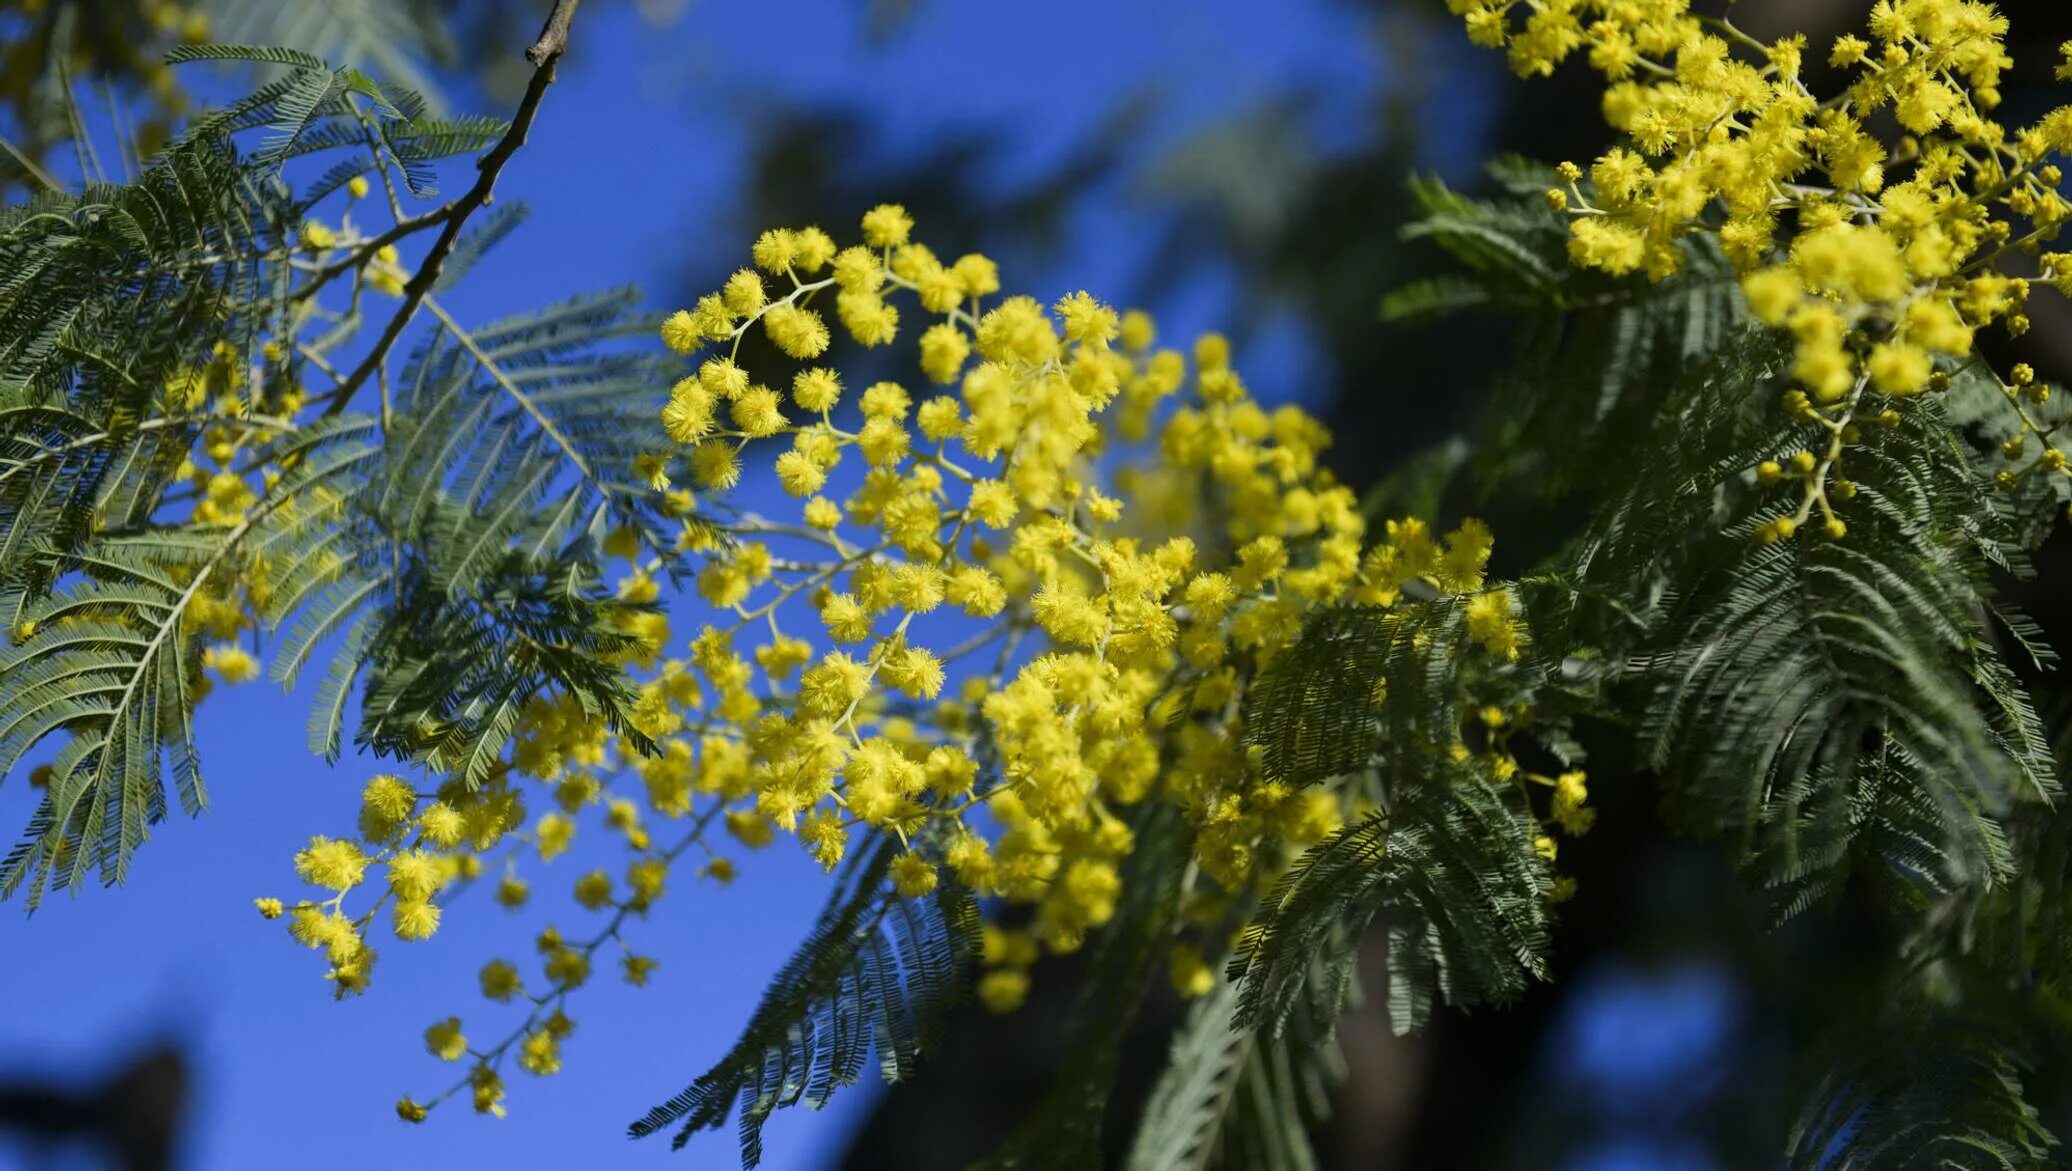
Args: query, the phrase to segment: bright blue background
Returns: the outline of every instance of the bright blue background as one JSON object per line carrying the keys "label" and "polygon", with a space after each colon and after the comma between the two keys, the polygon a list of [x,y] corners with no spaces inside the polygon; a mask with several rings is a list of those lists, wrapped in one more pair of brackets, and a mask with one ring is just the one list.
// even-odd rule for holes
{"label": "bright blue background", "polygon": [[[213,806],[206,816],[159,826],[125,890],[55,898],[31,920],[0,909],[0,1076],[31,1071],[85,1085],[122,1064],[145,1038],[162,1033],[188,1047],[200,1073],[183,1166],[208,1169],[639,1165],[720,1169],[737,1165],[732,1132],[703,1135],[676,1157],[662,1141],[627,1144],[622,1125],[690,1079],[732,1041],[770,974],[795,943],[824,890],[819,868],[784,846],[746,859],[732,889],[680,882],[634,939],[664,962],[649,990],[626,989],[608,968],[572,1002],[578,1028],[551,1086],[512,1071],[507,1120],[478,1119],[458,1100],[416,1129],[393,1119],[395,1096],[436,1092],[456,1071],[424,1054],[419,1035],[428,1022],[457,1011],[475,1039],[502,1034],[511,1014],[475,994],[475,970],[492,954],[530,962],[529,936],[551,913],[574,934],[585,919],[560,892],[586,867],[580,851],[540,876],[535,908],[509,916],[476,892],[455,902],[434,941],[385,945],[371,993],[340,1004],[330,999],[318,960],[252,912],[254,895],[298,896],[289,859],[312,831],[345,831],[374,762],[352,758],[329,770],[305,752],[305,699],[256,683],[212,697],[198,717]],[[1152,85],[1160,96],[1145,159],[1181,143],[1188,132],[1300,86],[1318,91],[1310,126],[1319,150],[1358,141],[1387,77],[1379,24],[1330,2],[1057,0],[1040,5],[936,0],[882,46],[871,45],[855,0],[804,3],[693,5],[673,28],[651,28],[626,3],[585,5],[574,29],[578,46],[499,191],[532,204],[532,220],[448,300],[461,319],[482,321],[581,290],[633,281],[667,294],[687,258],[743,253],[758,223],[739,223],[732,194],[747,144],[742,122],[768,100],[859,107],[891,150],[911,148],[951,129],[981,126],[1004,141],[1002,183],[1033,176],[1097,129],[1119,100]],[[1584,1076],[1623,1077],[1635,1038],[1656,1037],[1640,1077],[1670,1076],[1721,1041],[1727,993],[1702,977],[1622,975],[1572,1031]],[[1072,288],[1118,287],[1139,269],[1160,209],[1123,191],[1079,213],[1055,273],[1007,273],[1009,285],[1049,299]],[[766,1130],[767,1167],[825,1166],[871,1099],[867,1089],[842,1094],[824,1114],[783,1113]],[[1320,400],[1320,361],[1295,322],[1276,321],[1240,357],[1263,398]],[[1211,280],[1162,310],[1170,336],[1223,323],[1241,307]],[[1669,1146],[1607,1148],[1579,1167],[1703,1166]],[[1473,156],[1473,108],[1444,111],[1436,165]],[[14,778],[0,788],[0,826],[21,825],[32,795]],[[20,1153],[0,1137],[0,1168]],[[533,30],[512,30],[513,54]]]}

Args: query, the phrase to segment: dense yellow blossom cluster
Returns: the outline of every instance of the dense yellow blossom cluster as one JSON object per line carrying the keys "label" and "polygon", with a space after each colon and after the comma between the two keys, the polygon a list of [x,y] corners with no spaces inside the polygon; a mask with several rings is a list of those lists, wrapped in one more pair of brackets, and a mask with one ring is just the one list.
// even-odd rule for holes
{"label": "dense yellow blossom cluster", "polygon": [[[817,228],[765,232],[748,267],[663,325],[662,340],[688,362],[661,415],[675,450],[643,460],[638,475],[689,512],[678,543],[709,619],[679,645],[664,610],[628,610],[636,726],[659,750],[643,756],[572,702],[545,696],[526,709],[506,768],[487,786],[420,791],[392,776],[369,784],[357,837],[313,840],[296,869],[324,898],[259,906],[326,957],[340,995],[366,987],[378,920],[405,941],[430,935],[451,890],[495,874],[504,906],[526,902],[521,854],[548,861],[567,851],[583,819],[597,816],[628,852],[623,876],[592,869],[574,882],[574,899],[603,925],[579,937],[542,933],[537,980],[502,958],[481,970],[483,996],[524,1009],[498,1042],[472,1044],[453,1017],[427,1031],[427,1048],[468,1068],[443,1094],[397,1106],[409,1121],[464,1090],[479,1111],[500,1112],[506,1058],[539,1075],[557,1070],[568,995],[590,979],[593,955],[614,944],[629,982],[644,983],[655,961],[627,950],[621,928],[660,897],[676,861],[697,847],[704,876],[726,882],[735,864],[707,844],[710,828],[753,850],[787,833],[830,869],[868,832],[900,842],[887,882],[894,897],[924,897],[951,879],[1017,913],[984,934],[979,998],[999,1012],[1018,1006],[1040,954],[1072,951],[1116,914],[1133,809],[1154,799],[1177,808],[1194,830],[1191,905],[1199,913],[1268,883],[1296,850],[1325,836],[1348,814],[1344,793],[1268,780],[1244,742],[1240,703],[1250,680],[1298,637],[1304,614],[1326,604],[1394,605],[1402,597],[1462,596],[1470,646],[1502,665],[1520,657],[1524,636],[1511,592],[1484,583],[1491,533],[1474,520],[1442,538],[1416,520],[1391,521],[1372,543],[1353,495],[1318,464],[1326,430],[1294,406],[1268,410],[1252,400],[1220,335],[1200,337],[1189,354],[1157,346],[1153,321],[1075,292],[1050,305],[1001,292],[994,262],[973,254],[946,262],[914,239],[906,212],[886,205],[863,217],[862,243],[844,248]],[[910,337],[918,381],[854,384],[827,360],[839,332],[867,351]],[[1197,913],[1171,951],[1171,979],[1188,996],[1212,986],[1213,914]],[[606,546],[628,566],[616,589],[630,603],[661,600],[665,567],[625,533]],[[751,468],[798,502],[796,520],[760,515],[729,500]],[[1587,829],[1580,773],[1551,799],[1548,824]],[[1490,766],[1514,777],[1517,765],[1493,746]],[[544,793],[552,808],[531,814],[527,793]],[[349,911],[348,894],[365,887],[370,903]]]}
{"label": "dense yellow blossom cluster", "polygon": [[[1567,188],[1549,191],[1549,203],[1571,213],[1570,255],[1582,267],[1662,279],[1680,265],[1679,239],[1693,232],[1710,233],[1737,268],[1752,313],[1794,338],[1796,389],[1786,405],[1825,434],[1790,464],[1765,464],[1760,478],[1801,484],[1801,505],[1764,528],[1766,540],[1789,536],[1817,510],[1830,537],[1846,534],[1829,498],[1849,493],[1837,466],[1861,420],[1882,413],[1865,396],[1906,397],[1941,384],[1936,366],[1970,359],[1976,330],[1996,324],[2020,334],[2032,281],[2006,271],[2015,256],[2031,257],[2039,280],[2072,291],[2072,255],[2044,251],[2071,215],[2052,156],[2072,149],[2072,106],[2061,107],[2031,126],[2013,130],[1992,119],[2009,59],[2002,45],[2009,23],[1993,4],[1974,0],[1877,0],[1864,35],[1842,35],[1827,47],[1826,60],[1847,83],[1830,95],[1816,94],[1802,79],[1808,45],[1803,35],[1763,44],[1724,19],[1695,15],[1688,0],[1448,0],[1477,43],[1504,48],[1520,76],[1543,75],[1577,52],[1605,77],[1604,116],[1628,139],[1588,168],[1563,165]],[[2007,480],[2035,472],[2064,473],[2066,460],[2025,406],[2048,392],[2031,379],[2013,376],[2001,384],[2021,427],[2008,452],[2019,461],[2028,434],[2041,434],[2043,451]],[[1870,120],[1887,113],[1900,132],[1890,143],[1876,136]],[[2058,76],[2072,78],[2072,45]]]}

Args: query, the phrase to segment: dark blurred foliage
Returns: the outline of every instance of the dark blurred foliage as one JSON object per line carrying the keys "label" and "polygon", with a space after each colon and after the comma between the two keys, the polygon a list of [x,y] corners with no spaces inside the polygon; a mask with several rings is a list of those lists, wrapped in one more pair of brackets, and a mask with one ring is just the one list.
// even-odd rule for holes
{"label": "dark blurred foliage", "polygon": [[148,154],[167,139],[172,121],[185,106],[162,54],[181,39],[197,39],[206,29],[193,8],[173,0],[0,0],[0,144],[0,193],[19,185],[46,186],[40,167],[54,148],[71,140],[83,117],[75,102],[89,99],[108,107],[120,101],[136,121],[130,128],[140,154]]}
{"label": "dark blurred foliage", "polygon": [[[1444,470],[1462,461],[1431,457],[1487,423],[1491,387],[1512,355],[1508,322],[1479,317],[1402,329],[1381,324],[1376,307],[1385,291],[1444,266],[1436,254],[1398,240],[1410,208],[1404,178],[1439,154],[1591,160],[1609,144],[1597,103],[1602,83],[1578,63],[1530,85],[1510,77],[1496,53],[1467,70],[1429,76],[1430,45],[1462,34],[1439,0],[1366,0],[1384,85],[1354,150],[1323,154],[1305,146],[1304,117],[1320,95],[1294,88],[1156,153],[1141,141],[1145,108],[1132,104],[1044,176],[1004,191],[993,176],[1001,138],[974,134],[902,156],[874,145],[867,109],[763,110],[732,237],[776,224],[847,222],[857,207],[896,197],[951,251],[980,247],[1024,273],[1057,259],[1081,199],[1127,196],[1156,224],[1157,245],[1133,283],[1104,295],[1151,307],[1193,282],[1223,277],[1242,293],[1244,320],[1228,323],[1242,356],[1248,326],[1283,312],[1304,321],[1326,364],[1337,470],[1381,508],[1403,511],[1416,496],[1493,522],[1501,570],[1516,572],[1553,550],[1574,522],[1528,485],[1463,474],[1412,493],[1394,474],[1417,461]],[[1624,760],[1624,733],[1607,728],[1589,739],[1601,822],[1562,856],[1582,894],[1561,910],[1555,979],[1506,1009],[1442,1014],[1423,1036],[1392,1038],[1377,1007],[1358,1012],[1341,1027],[1351,1073],[1317,1148],[1324,1168],[1523,1168],[1567,1165],[1610,1149],[1656,1151],[1720,1167],[1777,1167],[1814,1045],[1834,1025],[1862,1015],[1876,966],[1900,945],[1900,925],[1860,891],[1779,929],[1718,847],[1669,837],[1656,813],[1655,780]],[[960,1168],[992,1148],[1054,1079],[1085,1076],[1066,1062],[1061,1032],[1073,995],[1077,958],[1040,966],[1029,1006],[1003,1019],[970,1009],[919,1079],[889,1091],[853,1143],[847,1167]],[[1584,1068],[1573,1048],[1608,986],[1695,971],[1716,974],[1728,1026],[1670,1068]],[[2046,109],[2057,45],[2072,35],[2072,4],[2005,0],[2018,67],[2006,88],[2005,117],[2024,121]],[[1108,1117],[1111,1154],[1124,1143],[1181,1006],[1160,988],[1137,1017]],[[1834,34],[1861,24],[1869,0],[1743,0],[1734,19],[1761,37],[1803,30],[1820,58]],[[2049,294],[2036,298],[2036,329],[1991,354],[2001,364],[2029,360],[2048,377],[2072,376],[2072,316]],[[2072,1091],[2060,1062],[2029,1077],[2031,1095],[2061,1135],[2072,1121]],[[1434,138],[1469,133],[1447,106],[1471,91],[1493,110],[1472,150]],[[2019,599],[2050,631],[2072,633],[2067,602],[2025,590]],[[691,257],[682,293],[713,288],[731,265],[722,254]],[[877,4],[877,15],[926,21],[926,3]],[[1669,1035],[1680,1022],[1659,1015],[1636,1026]],[[2066,558],[2062,539],[2043,552],[2048,573]]]}
{"label": "dark blurred foliage", "polygon": [[178,1049],[168,1046],[145,1051],[103,1085],[83,1093],[36,1080],[0,1081],[0,1152],[19,1150],[35,1155],[49,1150],[85,1148],[103,1157],[114,1171],[168,1171],[174,1164],[181,1124],[189,1098],[187,1062]]}

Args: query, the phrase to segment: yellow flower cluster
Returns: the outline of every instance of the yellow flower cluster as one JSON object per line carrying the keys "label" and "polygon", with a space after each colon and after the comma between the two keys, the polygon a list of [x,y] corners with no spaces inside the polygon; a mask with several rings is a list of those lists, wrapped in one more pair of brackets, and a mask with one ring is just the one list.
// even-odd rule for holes
{"label": "yellow flower cluster", "polygon": [[[1267,780],[1243,739],[1242,696],[1256,674],[1292,644],[1315,607],[1461,596],[1471,645],[1500,665],[1519,658],[1524,638],[1511,593],[1484,583],[1491,533],[1474,520],[1442,538],[1414,519],[1391,522],[1372,544],[1353,495],[1318,464],[1327,431],[1298,409],[1253,402],[1220,335],[1200,337],[1187,353],[1157,346],[1154,322],[1076,292],[1049,305],[1001,292],[995,264],[974,254],[946,262],[915,240],[905,211],[886,205],[863,217],[861,243],[843,248],[817,228],[765,232],[746,267],[662,327],[662,341],[689,361],[660,419],[676,450],[647,457],[636,471],[685,515],[678,548],[712,617],[681,644],[662,609],[626,610],[634,728],[657,747],[644,755],[568,697],[543,696],[524,709],[506,767],[482,788],[418,792],[394,777],[370,783],[356,839],[315,839],[296,867],[323,899],[260,907],[325,956],[340,995],[364,989],[375,955],[368,938],[382,912],[405,941],[432,933],[449,890],[499,870],[497,901],[526,903],[521,854],[546,863],[568,852],[584,820],[600,819],[628,853],[623,873],[593,868],[573,881],[574,901],[604,922],[588,935],[540,934],[537,979],[501,958],[481,969],[483,997],[524,1012],[498,1042],[469,1044],[457,1017],[434,1024],[427,1047],[467,1070],[440,1095],[397,1104],[407,1121],[464,1091],[480,1112],[501,1112],[505,1061],[538,1075],[558,1070],[568,1001],[607,942],[621,950],[625,980],[643,985],[655,962],[627,950],[622,928],[661,897],[675,862],[695,845],[706,856],[701,875],[726,882],[735,868],[705,841],[710,827],[755,850],[788,833],[829,869],[867,832],[897,839],[889,892],[918,899],[951,880],[1008,907],[1021,927],[986,929],[978,997],[997,1012],[1020,1005],[1040,955],[1073,951],[1117,913],[1135,810],[1152,800],[1176,809],[1194,830],[1188,927],[1202,943],[1173,942],[1171,978],[1189,996],[1212,987],[1219,916],[1346,817],[1344,793]],[[883,378],[858,388],[827,360],[838,333],[866,350],[911,340],[916,387]],[[605,546],[628,565],[616,588],[629,603],[661,601],[665,566],[626,533]],[[728,497],[751,473],[798,501],[795,519],[751,513]],[[1585,817],[1579,776],[1556,794],[1554,818],[1572,826]],[[348,892],[373,887],[371,906],[347,911]]]}
{"label": "yellow flower cluster", "polygon": [[[604,821],[619,832],[632,856],[620,885],[602,869],[587,872],[573,885],[577,902],[590,912],[609,913],[603,927],[581,939],[570,939],[550,924],[536,939],[541,976],[529,984],[512,961],[492,958],[480,971],[481,994],[494,1004],[522,1003],[527,1013],[497,1044],[472,1047],[457,1016],[435,1023],[426,1033],[427,1048],[444,1062],[469,1059],[468,1070],[449,1089],[421,1104],[407,1097],[397,1104],[399,1117],[420,1122],[431,1107],[465,1089],[479,1112],[503,1114],[501,1064],[510,1056],[527,1072],[541,1077],[560,1070],[560,1043],[574,1028],[563,1008],[569,995],[590,981],[594,956],[609,942],[618,948],[622,977],[635,986],[645,985],[657,962],[628,949],[620,928],[661,896],[672,866],[713,820],[719,806],[691,821],[688,832],[667,848],[656,848],[633,801],[607,797],[603,779],[617,770],[603,724],[576,718],[549,700],[527,709],[516,759],[524,762],[473,791],[453,782],[435,793],[420,793],[400,777],[380,774],[366,785],[354,838],[315,837],[294,861],[304,883],[331,893],[321,900],[258,899],[255,904],[266,919],[285,918],[290,937],[327,957],[327,976],[340,997],[365,991],[378,955],[369,937],[386,910],[387,927],[400,941],[427,940],[442,924],[442,898],[489,873],[491,856],[500,857],[503,872],[493,895],[506,910],[524,907],[531,894],[518,872],[520,854],[530,850],[546,861],[566,851],[576,831],[575,815],[592,804],[604,806]],[[556,809],[531,820],[517,780],[523,774],[549,788]],[[665,818],[687,814],[689,803],[665,799],[653,805]],[[348,912],[346,899],[369,885],[378,889],[366,907]],[[715,855],[707,873],[718,873],[723,861]]]}
{"label": "yellow flower cluster", "polygon": [[[793,833],[829,867],[863,826],[898,834],[909,848],[892,872],[901,893],[925,894],[945,868],[970,889],[1033,905],[1032,937],[1053,950],[1071,950],[1112,915],[1121,886],[1115,863],[1132,845],[1122,811],[1160,786],[1201,825],[1202,860],[1220,880],[1243,883],[1261,841],[1312,842],[1337,821],[1332,798],[1253,785],[1235,713],[1243,677],[1292,641],[1308,608],[1349,599],[1362,585],[1362,521],[1351,494],[1316,465],[1324,429],[1297,409],[1257,407],[1213,334],[1184,355],[1156,348],[1153,323],[1075,292],[1050,307],[1017,295],[986,303],[1001,288],[995,264],[976,254],[946,262],[915,241],[904,210],[886,205],[863,218],[862,243],[841,249],[819,228],[765,232],[748,267],[664,325],[664,341],[687,356],[718,343],[674,389],[662,419],[700,489],[733,488],[752,444],[781,447],[768,461],[778,485],[802,501],[799,524],[744,517],[705,556],[698,591],[735,620],[696,639],[691,660],[720,715],[741,725],[739,740],[725,740],[765,822]],[[929,395],[883,380],[857,390],[817,360],[833,342],[826,301],[843,333],[866,348],[896,341],[907,296],[926,320],[913,351]],[[1144,438],[1164,403],[1158,471],[1109,485],[1102,463],[1114,438]],[[1202,504],[1162,530],[1125,515],[1122,494]],[[752,330],[796,366],[750,371],[739,356]],[[952,699],[943,698],[950,671],[985,656]]]}
{"label": "yellow flower cluster", "polygon": [[[1639,270],[1658,280],[1678,270],[1681,236],[1711,233],[1738,270],[1751,312],[1794,338],[1796,390],[1787,407],[1827,433],[1812,464],[1791,476],[1804,486],[1800,507],[1763,530],[1766,540],[1789,536],[1818,509],[1832,538],[1846,533],[1828,497],[1868,392],[1901,398],[1941,385],[1936,364],[1970,359],[1976,330],[1995,324],[2022,333],[2030,281],[2002,270],[2015,253],[2040,258],[2040,279],[2072,291],[2072,255],[2042,252],[2072,214],[2050,156],[2072,150],[2072,106],[2061,107],[2032,126],[2013,130],[1993,120],[2002,75],[2012,64],[2002,44],[2009,23],[1992,4],[1974,0],[1877,0],[1864,36],[1839,36],[1826,59],[1849,80],[1837,94],[1817,95],[1801,80],[1807,43],[1802,35],[1763,44],[1723,19],[1693,14],[1688,0],[1448,0],[1477,43],[1504,47],[1520,76],[1544,74],[1578,51],[1607,79],[1603,112],[1630,143],[1601,156],[1588,170],[1564,164],[1568,189],[1549,191],[1549,203],[1571,214],[1570,255],[1577,264],[1619,275]],[[2002,383],[2025,435],[2041,430],[2024,407],[2023,383]],[[2065,461],[2045,437],[2044,453],[2026,469],[2062,473]],[[1901,132],[1889,143],[1873,133],[1872,118],[1887,115]]]}
{"label": "yellow flower cluster", "polygon": [[[720,718],[741,725],[738,740],[699,724],[768,824],[793,833],[829,867],[862,827],[897,834],[908,849],[892,872],[899,893],[927,893],[945,870],[980,894],[1030,906],[1029,929],[988,945],[982,999],[1000,1009],[1020,1003],[1035,947],[1068,952],[1112,916],[1122,889],[1116,862],[1133,847],[1127,810],[1152,797],[1179,806],[1193,826],[1199,870],[1228,892],[1268,879],[1289,850],[1319,840],[1343,819],[1339,796],[1264,780],[1243,745],[1239,706],[1248,679],[1293,641],[1308,610],[1330,604],[1392,605],[1408,583],[1467,596],[1472,637],[1500,659],[1516,658],[1521,638],[1509,594],[1482,586],[1491,536],[1473,520],[1442,542],[1417,521],[1395,522],[1372,549],[1352,495],[1317,464],[1328,433],[1295,407],[1267,411],[1252,400],[1220,335],[1198,338],[1190,355],[1157,346],[1154,322],[1075,292],[1051,305],[999,292],[997,266],[980,255],[946,261],[915,239],[905,210],[885,205],[863,217],[860,243],[843,248],[819,228],[768,231],[754,244],[753,263],[663,325],[664,342],[697,364],[673,389],[662,421],[702,490],[733,489],[756,448],[783,490],[802,500],[798,524],[748,515],[719,523],[730,539],[701,545],[700,594],[735,617],[694,641],[692,660]],[[854,389],[821,360],[837,332],[821,314],[830,299],[840,331],[865,348],[895,343],[906,311],[922,314],[913,353],[929,394],[889,380]],[[758,335],[783,358],[752,370],[743,365],[743,344]],[[1156,458],[1140,469],[1118,459],[1117,443],[1146,443]],[[959,661],[975,662],[953,699],[942,698]]]}

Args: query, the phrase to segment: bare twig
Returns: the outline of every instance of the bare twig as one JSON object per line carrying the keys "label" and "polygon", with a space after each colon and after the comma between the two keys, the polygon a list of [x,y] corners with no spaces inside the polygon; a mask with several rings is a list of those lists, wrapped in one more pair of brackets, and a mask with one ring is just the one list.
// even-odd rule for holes
{"label": "bare twig", "polygon": [[570,23],[579,0],[556,0],[536,42],[526,52],[527,59],[539,69],[547,69],[564,53]]}
{"label": "bare twig", "polygon": [[462,200],[456,200],[414,217],[399,218],[392,227],[356,245],[343,258],[318,267],[310,279],[290,294],[290,302],[299,302],[313,296],[339,275],[363,266],[377,255],[381,249],[423,229],[446,222],[456,215]]}
{"label": "bare twig", "polygon": [[505,135],[477,161],[479,175],[473,186],[446,208],[431,215],[444,219],[441,230],[414,276],[405,284],[402,302],[367,355],[334,393],[324,412],[328,415],[342,411],[354,394],[385,361],[391,348],[434,286],[469,216],[491,201],[497,177],[519,147],[523,145],[546,90],[554,81],[555,65],[565,49],[568,30],[578,0],[557,0],[537,41],[525,53],[536,68]]}

